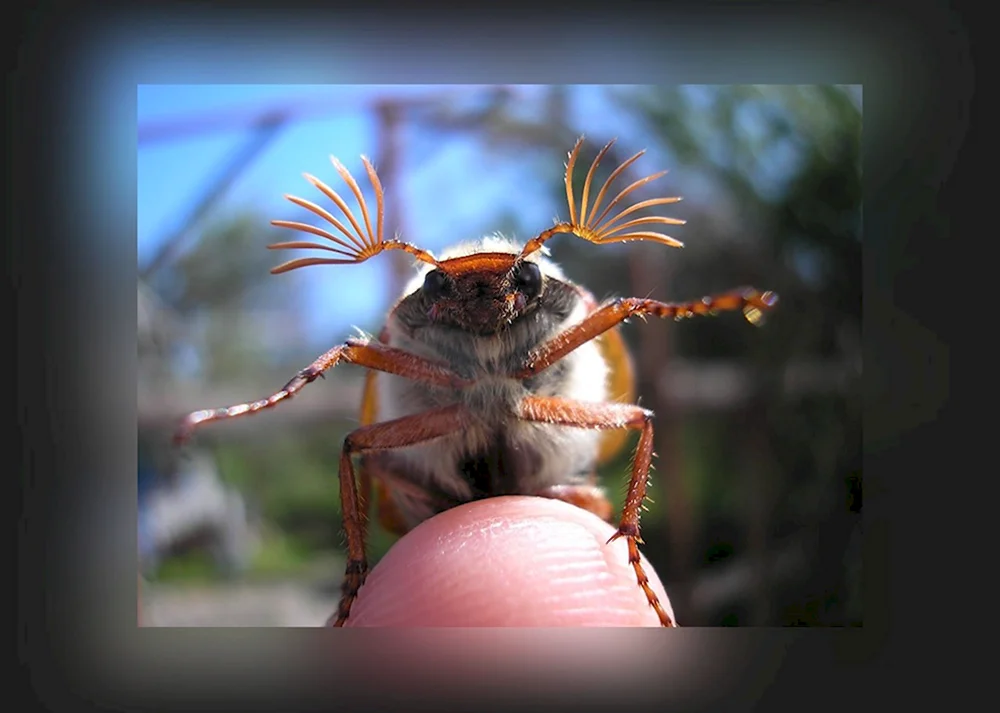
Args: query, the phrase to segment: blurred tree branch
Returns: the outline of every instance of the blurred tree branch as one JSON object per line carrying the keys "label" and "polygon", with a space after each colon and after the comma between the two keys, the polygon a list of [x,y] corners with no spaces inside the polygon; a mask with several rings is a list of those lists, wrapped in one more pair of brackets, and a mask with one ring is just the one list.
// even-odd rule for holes
{"label": "blurred tree branch", "polygon": [[251,136],[230,158],[219,170],[217,174],[209,183],[187,215],[179,221],[178,227],[162,241],[159,249],[152,259],[140,271],[140,278],[148,280],[159,269],[173,260],[179,251],[183,241],[198,222],[206,216],[228,189],[265,148],[275,139],[287,121],[287,117],[280,113],[263,115],[254,125],[255,131]]}

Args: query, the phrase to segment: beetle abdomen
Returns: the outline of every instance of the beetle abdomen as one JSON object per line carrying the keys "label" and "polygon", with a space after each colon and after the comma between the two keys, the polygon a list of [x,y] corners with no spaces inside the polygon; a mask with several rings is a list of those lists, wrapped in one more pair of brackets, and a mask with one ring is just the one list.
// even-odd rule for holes
{"label": "beetle abdomen", "polygon": [[484,450],[473,454],[458,462],[458,471],[469,484],[472,490],[473,499],[521,493],[521,483],[529,482],[541,466],[541,456],[528,442],[513,443],[501,434]]}

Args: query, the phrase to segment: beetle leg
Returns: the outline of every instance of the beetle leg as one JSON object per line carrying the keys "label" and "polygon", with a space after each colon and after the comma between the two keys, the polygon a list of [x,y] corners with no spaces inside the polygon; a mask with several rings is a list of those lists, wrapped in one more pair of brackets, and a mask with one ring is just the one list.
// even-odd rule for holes
{"label": "beetle leg", "polygon": [[663,626],[675,628],[676,624],[666,611],[651,586],[642,566],[638,545],[641,541],[639,522],[641,509],[645,500],[653,448],[653,412],[638,406],[619,403],[590,403],[552,397],[526,396],[519,403],[518,416],[524,420],[593,429],[609,429],[628,428],[642,431],[633,460],[632,472],[618,530],[608,543],[622,537],[627,539],[629,562],[635,573],[639,585]]}
{"label": "beetle leg", "polygon": [[378,342],[361,339],[351,339],[323,354],[307,367],[303,369],[280,390],[267,398],[252,402],[227,407],[195,411],[185,417],[175,435],[175,443],[183,443],[189,439],[193,431],[203,423],[246,416],[274,406],[292,397],[306,385],[323,376],[326,371],[343,361],[427,383],[447,387],[460,388],[468,382],[444,366]]}
{"label": "beetle leg", "polygon": [[613,513],[612,506],[605,493],[604,489],[596,485],[553,485],[534,493],[535,496],[560,500],[576,506],[595,514],[604,521],[609,521]]}
{"label": "beetle leg", "polygon": [[344,527],[347,540],[348,558],[342,595],[336,614],[330,618],[334,626],[343,626],[349,616],[351,607],[367,575],[368,565],[365,548],[365,534],[352,459],[353,455],[414,445],[461,431],[473,416],[462,404],[455,404],[385,422],[362,427],[350,433],[345,439],[340,461],[339,479]]}
{"label": "beetle leg", "polygon": [[376,512],[382,527],[392,534],[401,536],[410,531],[413,521],[422,521],[464,502],[428,484],[422,485],[415,482],[402,471],[396,469],[379,457],[379,452],[363,456],[359,461],[358,474],[359,485],[364,489],[366,477],[374,486]]}
{"label": "beetle leg", "polygon": [[773,292],[762,292],[752,289],[743,289],[690,302],[666,303],[650,299],[632,298],[618,299],[592,312],[581,322],[566,330],[532,352],[519,371],[514,374],[515,378],[523,379],[531,377],[547,368],[577,348],[633,316],[652,316],[677,319],[699,315],[712,315],[719,311],[742,310],[749,321],[756,322],[762,313],[776,305],[777,297]]}

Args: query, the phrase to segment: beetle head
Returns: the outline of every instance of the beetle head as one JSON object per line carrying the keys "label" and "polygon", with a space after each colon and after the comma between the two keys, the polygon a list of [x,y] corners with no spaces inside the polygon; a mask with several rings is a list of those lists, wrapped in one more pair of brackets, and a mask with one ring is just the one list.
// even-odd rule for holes
{"label": "beetle head", "polygon": [[436,268],[426,273],[420,291],[428,321],[479,334],[496,333],[523,315],[532,311],[538,304],[544,289],[545,278],[538,263],[510,253],[494,252],[478,252],[439,261]]}

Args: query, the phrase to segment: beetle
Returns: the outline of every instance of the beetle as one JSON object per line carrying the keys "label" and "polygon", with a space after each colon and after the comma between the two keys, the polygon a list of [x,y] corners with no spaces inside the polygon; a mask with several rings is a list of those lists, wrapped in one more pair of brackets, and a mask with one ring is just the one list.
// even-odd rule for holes
{"label": "beetle", "polygon": [[566,232],[597,244],[642,240],[682,248],[674,237],[642,229],[649,224],[682,225],[685,220],[653,215],[627,218],[640,210],[681,201],[679,197],[652,198],[627,205],[622,201],[665,171],[632,182],[601,208],[611,185],[644,151],[629,157],[611,173],[590,204],[593,176],[614,139],[599,151],[585,178],[579,203],[574,198],[573,175],[583,136],[568,154],[564,179],[569,215],[522,245],[498,236],[460,244],[436,257],[412,244],[383,237],[383,188],[369,159],[361,158],[375,194],[375,226],[358,182],[334,156],[330,160],[359,203],[361,223],[336,191],[308,173],[304,177],[339,208],[350,227],[319,205],[290,195],[285,198],[325,220],[339,235],[303,222],[272,220],[273,225],[319,236],[330,244],[295,241],[270,244],[269,249],[318,249],[338,256],[297,258],[271,269],[276,274],[308,266],[360,263],[387,250],[402,250],[415,257],[418,271],[389,312],[379,335],[351,338],[323,354],[271,396],[254,402],[192,412],[181,422],[175,441],[184,443],[200,424],[249,415],[281,404],[340,362],[366,367],[359,428],[345,437],[339,465],[339,484],[348,557],[341,599],[328,624],[343,626],[367,574],[366,529],[368,503],[374,489],[380,523],[400,536],[435,514],[473,500],[500,495],[530,495],[564,500],[610,521],[613,508],[596,479],[596,468],[621,448],[628,430],[639,431],[626,498],[613,541],[625,537],[636,580],[663,626],[677,626],[649,584],[640,559],[640,520],[653,453],[653,412],[634,404],[634,375],[618,326],[631,317],[682,318],[740,309],[753,324],[778,301],[775,293],[746,288],[689,302],[667,303],[645,298],[619,298],[599,303],[587,289],[570,281],[550,258],[545,242]]}

